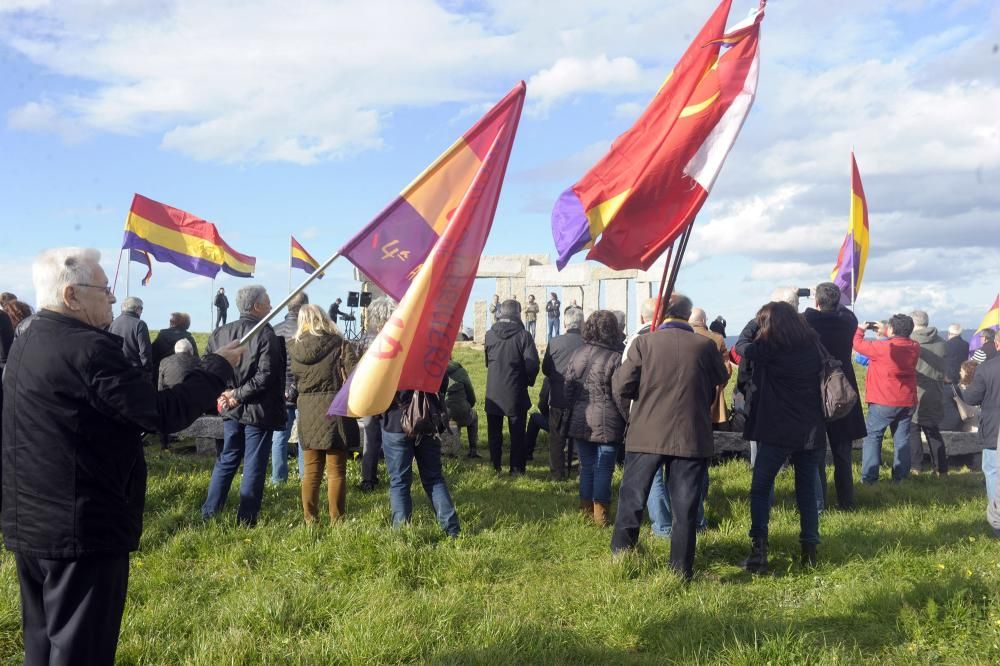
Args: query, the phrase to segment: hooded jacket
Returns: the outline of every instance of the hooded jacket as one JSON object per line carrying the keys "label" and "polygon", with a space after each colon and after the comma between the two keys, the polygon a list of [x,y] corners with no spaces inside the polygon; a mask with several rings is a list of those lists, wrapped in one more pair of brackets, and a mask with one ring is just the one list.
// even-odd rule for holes
{"label": "hooded jacket", "polygon": [[445,396],[445,403],[449,413],[456,421],[463,422],[471,420],[473,407],[476,403],[476,394],[471,380],[465,368],[458,362],[451,359],[448,364],[446,374],[449,380],[449,384]]}
{"label": "hooded jacket", "polygon": [[858,327],[853,338],[853,350],[869,358],[865,399],[867,403],[893,407],[915,407],[917,402],[916,365],[920,356],[920,347],[918,343],[908,338],[898,336],[883,340],[864,340],[865,329]]}
{"label": "hooded jacket", "polygon": [[585,343],[574,351],[567,365],[565,373],[565,395],[568,417],[568,436],[584,441],[608,444],[619,444],[623,442],[627,418],[627,406],[612,393],[612,377],[621,363],[621,352],[595,343]]}
{"label": "hooded jacket", "polygon": [[512,416],[525,414],[531,405],[527,387],[534,384],[539,368],[539,358],[534,342],[519,320],[511,319],[501,319],[487,332],[485,340],[485,359],[487,370],[487,379],[485,409],[487,414]]}
{"label": "hooded jacket", "polygon": [[289,343],[288,354],[297,392],[298,422],[299,441],[304,448],[317,450],[356,448],[360,440],[356,419],[341,417],[328,418],[327,412],[336,394],[344,383],[340,372],[350,374],[357,362],[357,356],[350,344],[345,344],[343,338],[337,335],[327,334],[323,335],[306,335]]}
{"label": "hooded jacket", "polygon": [[933,327],[915,328],[910,337],[920,345],[919,359],[916,365],[917,406],[913,416],[913,422],[923,426],[938,427],[943,417],[944,382],[946,375],[947,342],[939,336],[937,329]]}

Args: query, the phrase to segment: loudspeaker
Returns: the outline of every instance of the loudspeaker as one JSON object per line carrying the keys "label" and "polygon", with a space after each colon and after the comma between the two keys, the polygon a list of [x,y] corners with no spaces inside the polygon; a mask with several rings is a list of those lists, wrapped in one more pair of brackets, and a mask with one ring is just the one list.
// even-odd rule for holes
{"label": "loudspeaker", "polygon": [[372,298],[371,292],[362,292],[360,295],[360,308],[366,308],[370,305]]}
{"label": "loudspeaker", "polygon": [[353,308],[358,307],[359,303],[359,292],[351,291],[348,294],[347,305],[349,308]]}

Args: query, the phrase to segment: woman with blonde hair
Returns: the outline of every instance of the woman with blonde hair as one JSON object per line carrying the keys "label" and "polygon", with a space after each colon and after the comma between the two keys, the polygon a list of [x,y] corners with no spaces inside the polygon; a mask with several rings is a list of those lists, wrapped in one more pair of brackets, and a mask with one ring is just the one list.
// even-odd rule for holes
{"label": "woman with blonde hair", "polygon": [[330,522],[340,519],[346,511],[346,470],[348,450],[360,440],[355,419],[340,417],[327,418],[327,411],[330,404],[356,363],[358,355],[321,307],[307,303],[299,309],[297,332],[287,347],[294,381],[293,393],[298,407],[298,435],[304,458],[301,492],[305,521],[314,524],[318,517],[319,492],[325,465],[327,474]]}

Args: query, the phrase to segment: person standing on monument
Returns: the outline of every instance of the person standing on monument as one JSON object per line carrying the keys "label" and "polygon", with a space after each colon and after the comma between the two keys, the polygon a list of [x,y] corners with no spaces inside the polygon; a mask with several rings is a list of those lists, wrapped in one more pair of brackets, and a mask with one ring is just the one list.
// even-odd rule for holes
{"label": "person standing on monument", "polygon": [[228,298],[225,293],[225,289],[220,287],[214,299],[213,304],[217,311],[217,315],[215,325],[216,329],[223,325],[225,325],[227,321],[228,309],[230,304]]}
{"label": "person standing on monument", "polygon": [[528,296],[528,301],[524,309],[526,327],[530,336],[531,336],[534,341],[536,335],[537,317],[540,310],[533,294]]}
{"label": "person standing on monument", "polygon": [[555,292],[551,292],[549,301],[546,303],[547,325],[547,334],[546,338],[547,344],[554,337],[558,336],[560,331],[561,304]]}
{"label": "person standing on monument", "polygon": [[489,311],[492,316],[493,322],[495,324],[500,316],[500,298],[498,294],[494,294],[493,299],[489,307]]}

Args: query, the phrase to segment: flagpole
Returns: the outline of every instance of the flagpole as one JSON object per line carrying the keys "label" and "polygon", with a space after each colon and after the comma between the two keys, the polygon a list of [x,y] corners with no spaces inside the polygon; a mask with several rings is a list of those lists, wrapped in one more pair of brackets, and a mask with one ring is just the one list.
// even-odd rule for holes
{"label": "flagpole", "polygon": [[127,299],[130,295],[130,277],[131,259],[130,255],[126,264],[126,288],[125,293]]}
{"label": "flagpole", "polygon": [[116,266],[116,270],[112,287],[112,293],[114,293],[116,289],[118,276],[119,276],[121,260],[125,247],[121,247],[118,259]]}
{"label": "flagpole", "polygon": [[294,296],[304,290],[312,281],[316,279],[337,259],[342,255],[338,251],[328,259],[316,270],[307,276],[305,280],[293,290],[277,305],[272,307],[271,311],[263,318],[247,333],[243,337],[240,341],[241,345],[248,343],[279,311],[283,309]]}
{"label": "flagpole", "polygon": [[216,292],[214,286],[215,281],[215,277],[213,275],[211,278],[211,292],[209,301],[210,305],[210,318],[209,333],[211,334],[214,330],[215,319],[214,300],[215,294]]}

